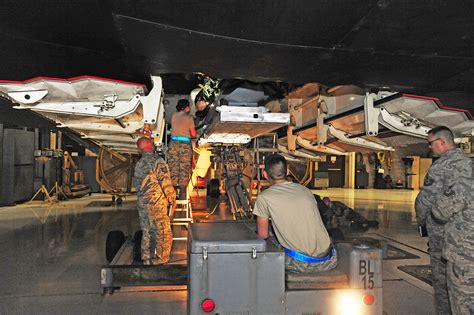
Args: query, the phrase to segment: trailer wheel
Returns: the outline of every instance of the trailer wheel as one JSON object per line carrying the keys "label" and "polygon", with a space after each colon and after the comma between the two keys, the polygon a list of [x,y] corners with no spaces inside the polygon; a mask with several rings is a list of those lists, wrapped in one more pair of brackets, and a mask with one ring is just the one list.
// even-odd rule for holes
{"label": "trailer wheel", "polygon": [[108,233],[106,241],[106,258],[109,264],[111,262],[125,241],[125,236],[123,232],[121,231],[112,231]]}
{"label": "trailer wheel", "polygon": [[219,190],[220,183],[219,179],[211,179],[208,186],[208,196],[215,198],[218,198],[220,194],[220,188]]}
{"label": "trailer wheel", "polygon": [[133,261],[136,262],[140,262],[142,261],[141,256],[141,243],[143,234],[141,229],[140,231],[136,231],[133,238]]}

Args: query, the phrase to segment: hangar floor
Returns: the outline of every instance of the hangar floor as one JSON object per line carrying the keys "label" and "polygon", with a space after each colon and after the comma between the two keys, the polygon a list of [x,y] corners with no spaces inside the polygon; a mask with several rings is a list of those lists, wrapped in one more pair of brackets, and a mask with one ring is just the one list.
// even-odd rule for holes
{"label": "hangar floor", "polygon": [[[105,264],[104,246],[107,233],[112,230],[121,230],[131,235],[138,229],[138,215],[135,209],[135,197],[128,197],[121,206],[110,203],[110,196],[94,194],[80,199],[51,204],[36,202],[0,208],[0,250],[3,254],[0,260],[1,279],[0,284],[0,314],[186,314],[186,290],[182,287],[164,289],[137,288],[117,291],[113,295],[101,296],[100,281],[100,266]],[[328,189],[315,191],[319,195],[342,201],[359,211],[368,218],[380,220],[380,227],[357,236],[386,240],[390,246],[408,254],[404,259],[384,259],[384,313],[389,314],[434,314],[432,286],[398,269],[401,265],[429,265],[426,241],[418,236],[413,205],[417,191],[401,190],[371,190]],[[182,259],[182,246],[178,245],[172,259]]]}

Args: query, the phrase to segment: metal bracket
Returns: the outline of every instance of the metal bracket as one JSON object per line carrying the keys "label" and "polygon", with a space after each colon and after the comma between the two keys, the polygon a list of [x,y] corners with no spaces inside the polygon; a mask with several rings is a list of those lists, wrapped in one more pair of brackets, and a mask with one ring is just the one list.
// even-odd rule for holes
{"label": "metal bracket", "polygon": [[379,151],[385,150],[390,151],[394,151],[393,147],[382,145],[378,143],[361,138],[349,138],[347,133],[344,132],[338,129],[337,129],[331,125],[329,125],[329,132],[340,141],[343,143],[346,143],[351,145],[363,147]]}
{"label": "metal bracket", "polygon": [[85,138],[94,139],[98,139],[108,141],[106,140],[117,141],[127,143],[131,143],[136,144],[137,138],[137,136],[128,134],[118,134],[112,135],[101,133],[94,134],[93,132],[86,135],[83,135],[80,137]]}
{"label": "metal bracket", "polygon": [[292,125],[288,125],[287,130],[287,145],[288,151],[293,152],[296,150],[296,140],[297,136],[294,134],[293,133],[294,126]]}
{"label": "metal bracket", "polygon": [[164,132],[165,124],[164,113],[165,111],[163,101],[164,97],[163,96],[162,81],[161,77],[157,76],[152,76],[153,88],[147,96],[141,96],[140,100],[143,106],[143,120],[142,120],[144,124],[150,124],[156,126],[152,131],[152,135],[156,138],[154,142],[158,146],[162,144]]}
{"label": "metal bracket", "polygon": [[290,124],[290,113],[270,113],[267,108],[263,107],[250,107],[228,106],[221,106],[216,108],[216,111],[220,112],[220,121],[225,122],[260,123],[273,123]]}
{"label": "metal bracket", "polygon": [[229,133],[214,133],[209,136],[200,138],[198,142],[199,146],[204,145],[209,143],[211,144],[215,143],[216,144],[245,144],[250,142],[251,140],[250,136],[246,135],[247,134]]}
{"label": "metal bracket", "polygon": [[107,94],[109,95],[104,95],[104,99],[100,104],[94,105],[94,107],[98,107],[100,108],[99,112],[112,110],[113,109],[115,108],[115,103],[118,98],[119,97],[115,94]]}
{"label": "metal bracket", "polygon": [[152,76],[153,88],[147,96],[141,96],[140,100],[143,105],[143,122],[150,124],[157,124],[157,119],[161,119],[158,116],[160,107],[163,107],[162,102],[162,82],[161,77],[156,76]]}
{"label": "metal bracket", "polygon": [[13,91],[7,92],[7,95],[16,102],[22,104],[32,104],[37,102],[44,98],[48,93],[48,90],[42,89],[40,90],[16,91]]}
{"label": "metal bracket", "polygon": [[324,113],[319,113],[317,119],[317,139],[318,145],[324,145],[327,141],[328,125],[324,124],[324,119],[325,119],[327,115]]}
{"label": "metal bracket", "polygon": [[203,259],[206,260],[208,259],[208,252],[207,247],[203,247]]}
{"label": "metal bracket", "polygon": [[374,101],[376,97],[376,94],[372,93],[366,93],[366,97],[364,99],[364,106],[365,126],[366,134],[369,136],[377,136],[379,131],[378,124],[378,118],[380,113],[380,109],[374,107]]}
{"label": "metal bracket", "polygon": [[[120,118],[135,111],[138,106],[139,100],[139,94],[127,101],[123,100],[117,100],[111,101],[110,98],[103,101],[99,104],[95,101],[62,102],[46,102],[30,106],[21,105],[13,107],[17,109],[30,109],[34,111],[67,114],[86,116],[113,118]],[[98,106],[100,110],[96,110]]]}
{"label": "metal bracket", "polygon": [[303,139],[302,137],[298,136],[296,142],[305,149],[318,152],[329,154],[338,155],[347,155],[347,153],[342,151],[337,150],[323,145],[316,145],[312,144],[309,140]]}
{"label": "metal bracket", "polygon": [[416,137],[423,138],[427,137],[428,132],[431,128],[427,127],[416,118],[405,112],[401,112],[396,114],[389,113],[383,106],[380,110],[380,114],[379,118],[380,124],[389,129],[396,132]]}
{"label": "metal bracket", "polygon": [[280,154],[284,155],[287,160],[295,161],[295,162],[300,160],[297,158],[302,158],[317,159],[318,155],[316,153],[312,153],[302,152],[298,150],[293,151],[289,151],[284,145],[279,144],[278,147]]}
{"label": "metal bracket", "polygon": [[61,123],[58,127],[60,128],[67,127],[71,129],[98,131],[105,133],[133,134],[135,134],[135,131],[143,127],[143,123],[138,121],[132,121],[124,123],[125,129],[117,124],[114,125],[90,122],[89,120],[85,122],[75,122]]}
{"label": "metal bracket", "polygon": [[255,246],[253,246],[252,249],[252,259],[256,259],[257,257],[257,250]]}

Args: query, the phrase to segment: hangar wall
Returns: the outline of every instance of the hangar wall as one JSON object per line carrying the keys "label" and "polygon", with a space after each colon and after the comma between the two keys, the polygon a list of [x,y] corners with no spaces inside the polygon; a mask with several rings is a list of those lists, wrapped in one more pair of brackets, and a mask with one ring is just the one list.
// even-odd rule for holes
{"label": "hangar wall", "polygon": [[11,128],[3,129],[2,125],[2,137],[1,165],[2,171],[1,175],[0,198],[0,204],[10,204],[30,198],[33,193],[33,181],[35,168],[34,151],[35,136],[34,132],[22,129],[15,129]]}

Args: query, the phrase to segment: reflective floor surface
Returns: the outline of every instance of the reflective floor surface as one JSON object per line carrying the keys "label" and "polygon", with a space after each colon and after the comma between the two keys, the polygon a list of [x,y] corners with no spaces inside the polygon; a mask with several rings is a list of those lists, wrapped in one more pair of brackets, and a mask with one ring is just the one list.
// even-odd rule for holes
{"label": "reflective floor surface", "polygon": [[[96,195],[51,204],[36,202],[0,208],[0,250],[2,254],[0,261],[0,314],[186,314],[186,291],[182,288],[161,289],[137,288],[117,291],[112,295],[101,296],[100,277],[100,266],[106,264],[105,253],[105,239],[109,231],[120,230],[129,236],[139,229],[138,216],[135,206],[135,196],[127,197],[122,205],[112,204],[110,195]],[[384,313],[389,314],[434,314],[433,291],[430,285],[398,269],[401,265],[421,265],[429,263],[426,241],[418,235],[413,204],[418,191],[400,190],[371,190],[328,189],[313,191],[323,197],[328,195],[334,200],[343,201],[370,219],[380,220],[380,227],[363,233],[363,237],[386,240],[388,244],[419,257],[420,258],[384,260]],[[183,243],[175,245],[174,260],[183,259]]]}

